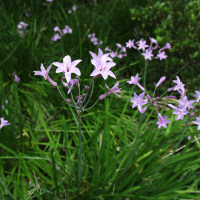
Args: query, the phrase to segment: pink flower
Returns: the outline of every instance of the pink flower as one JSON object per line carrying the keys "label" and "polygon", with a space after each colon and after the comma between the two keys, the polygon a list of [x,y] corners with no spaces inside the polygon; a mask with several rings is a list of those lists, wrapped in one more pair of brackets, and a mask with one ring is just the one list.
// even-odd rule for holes
{"label": "pink flower", "polygon": [[159,51],[159,53],[158,53],[156,58],[159,58],[160,60],[168,58],[167,57],[167,56],[163,50],[163,52]]}
{"label": "pink flower", "polygon": [[192,96],[197,98],[196,102],[199,102],[200,100],[200,91],[195,91],[196,95],[194,95]]}
{"label": "pink flower", "polygon": [[135,48],[136,49],[138,47],[135,47],[134,42],[134,40],[128,40],[130,41],[126,42],[126,47],[131,48]]}
{"label": "pink flower", "polygon": [[165,128],[167,128],[167,124],[171,122],[167,120],[167,116],[162,117],[160,113],[158,113],[158,119],[159,121],[155,124],[158,124],[158,128],[160,128],[162,126]]}
{"label": "pink flower", "polygon": [[2,129],[2,127],[9,125],[10,125],[10,122],[9,124],[7,120],[4,120],[3,116],[1,119],[0,129]]}
{"label": "pink flower", "polygon": [[134,98],[132,98],[129,100],[133,103],[132,108],[136,107],[137,105],[139,110],[142,114],[143,113],[145,112],[147,108],[146,107],[144,108],[141,107],[149,102],[148,101],[147,99],[143,100],[145,92],[144,92],[140,94],[139,93],[139,97],[135,92],[134,94]]}
{"label": "pink flower", "polygon": [[65,34],[67,33],[71,34],[72,33],[72,29],[68,26],[66,25],[64,29],[61,31]]}
{"label": "pink flower", "polygon": [[52,64],[46,69],[48,70],[45,69],[42,63],[41,64],[40,69],[42,70],[40,71],[34,71],[35,74],[34,75],[42,76],[46,79],[44,80],[48,80],[52,85],[56,87],[57,85],[57,83],[52,80],[49,76],[48,74],[52,66]]}
{"label": "pink flower", "polygon": [[68,93],[67,93],[68,95],[71,91],[73,87],[73,85],[79,82],[78,79],[71,79],[69,83],[65,83],[63,80],[62,82],[64,86],[69,88]]}
{"label": "pink flower", "polygon": [[77,7],[76,5],[73,5],[72,8],[73,11],[76,11]]}
{"label": "pink flower", "polygon": [[187,96],[185,96],[180,100],[178,100],[179,104],[180,105],[186,108],[185,109],[187,108],[190,109],[194,109],[195,107],[191,105],[196,101],[190,100],[188,100]]}
{"label": "pink flower", "polygon": [[138,72],[135,77],[133,76],[131,76],[131,80],[129,81],[127,81],[127,83],[132,84],[134,84],[138,86],[141,90],[145,91],[145,89],[140,85],[138,81],[141,79],[138,75]]}
{"label": "pink flower", "polygon": [[81,74],[80,70],[75,66],[83,60],[76,60],[72,62],[71,61],[71,57],[68,55],[63,58],[63,63],[56,62],[52,63],[54,65],[58,67],[56,71],[56,73],[62,73],[60,72],[64,73],[65,77],[67,81],[67,83],[69,83],[71,79],[71,74],[74,73],[79,76],[81,75]]}
{"label": "pink flower", "polygon": [[180,90],[185,91],[184,85],[186,85],[181,82],[179,77],[177,76],[176,75],[177,80],[173,80],[173,82],[177,85],[175,86],[174,86],[173,90]]}
{"label": "pink flower", "polygon": [[165,82],[166,77],[167,76],[163,76],[163,78],[162,76],[156,85],[156,89],[164,80]]}
{"label": "pink flower", "polygon": [[120,97],[122,96],[116,93],[120,92],[124,92],[120,89],[122,88],[118,88],[119,84],[119,80],[111,89],[106,85],[108,84],[105,84],[106,87],[109,91],[104,94],[100,96],[99,97],[100,101],[101,100],[112,93],[118,96],[119,97]]}
{"label": "pink flower", "polygon": [[197,130],[200,130],[200,116],[196,118],[196,121],[192,121],[192,123],[199,125],[198,126]]}
{"label": "pink flower", "polygon": [[143,39],[142,39],[137,42],[136,43],[138,46],[138,50],[142,49],[144,51],[146,47],[148,47],[150,46],[146,45],[146,41]]}
{"label": "pink flower", "polygon": [[150,61],[152,56],[153,58],[152,50],[147,49],[144,54],[143,52],[142,54],[145,58],[145,60],[149,59]]}
{"label": "pink flower", "polygon": [[180,120],[179,119],[183,120],[185,115],[189,113],[188,112],[185,107],[186,106],[184,106],[180,104],[179,105],[178,107],[173,106],[172,104],[168,104],[168,106],[174,109],[174,110],[173,114],[177,115],[177,116],[176,120]]}
{"label": "pink flower", "polygon": [[[89,75],[92,76],[102,75],[102,76],[105,80],[110,76],[114,78],[116,78],[113,72],[109,70],[117,64],[111,61],[113,60],[109,57],[109,53],[105,54],[104,55],[101,49],[99,49],[99,53],[97,56],[95,53],[91,52],[89,53],[92,55],[93,59],[92,58],[91,62],[95,67],[94,71]],[[108,62],[109,61],[111,62]]]}
{"label": "pink flower", "polygon": [[56,41],[62,38],[61,37],[57,32],[53,37],[54,38],[51,38],[52,41]]}

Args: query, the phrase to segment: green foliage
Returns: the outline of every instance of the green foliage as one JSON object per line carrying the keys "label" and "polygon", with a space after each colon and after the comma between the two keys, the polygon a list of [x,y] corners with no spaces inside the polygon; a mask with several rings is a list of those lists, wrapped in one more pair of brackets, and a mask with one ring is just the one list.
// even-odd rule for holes
{"label": "green foliage", "polygon": [[172,48],[171,52],[164,66],[162,63],[159,68],[153,64],[151,67],[156,77],[160,76],[160,74],[163,74],[163,67],[165,72],[171,77],[177,74],[186,80],[186,82],[193,86],[198,84],[199,77],[197,72],[199,72],[200,42],[199,36],[200,32],[200,2],[197,0],[188,1],[190,0],[176,0],[178,1],[170,0],[163,1],[161,0],[153,0],[149,1],[144,1],[147,3],[138,3],[133,7],[130,10],[136,33],[138,38],[142,37],[146,39],[145,37],[155,37],[160,44],[164,45],[163,42],[169,42],[172,44]]}
{"label": "green foliage", "polygon": [[[183,122],[174,121],[173,115],[170,119],[173,123],[169,125],[167,129],[157,129],[155,116],[153,112],[145,113],[142,117],[136,109],[131,109],[130,100],[136,88],[131,89],[126,86],[126,78],[120,82],[124,91],[123,98],[119,99],[111,95],[106,99],[102,101],[90,112],[84,112],[81,117],[82,133],[82,152],[83,166],[80,196],[78,192],[77,181],[78,165],[78,145],[79,141],[76,112],[67,105],[59,96],[56,89],[39,77],[33,77],[33,71],[38,70],[41,62],[46,66],[55,61],[60,61],[67,53],[74,59],[82,59],[81,69],[82,73],[81,80],[85,85],[89,83],[89,76],[93,68],[90,63],[89,50],[97,53],[97,47],[92,45],[86,35],[94,32],[104,41],[104,45],[114,46],[118,42],[123,43],[132,37],[131,27],[134,23],[130,19],[129,9],[135,4],[131,1],[114,0],[95,3],[85,1],[81,3],[77,0],[78,13],[70,15],[66,12],[73,6],[73,1],[55,1],[49,6],[42,6],[42,1],[23,1],[19,0],[6,2],[2,0],[0,4],[0,61],[0,99],[1,105],[5,105],[5,110],[0,110],[0,115],[12,124],[0,130],[0,199],[4,200],[17,199],[89,199],[97,200],[160,199],[199,199],[200,174],[199,143],[197,136],[197,131]],[[136,70],[135,66],[140,62],[130,56],[124,61],[119,61],[115,71],[119,75],[128,75],[127,70],[132,71]],[[51,39],[54,33],[53,28],[57,25],[62,28],[66,24],[73,28],[73,34],[64,36],[61,40],[51,44]],[[21,20],[29,24],[29,31],[23,39],[17,34],[17,25]],[[103,80],[95,80],[94,100],[105,91]],[[12,74],[14,70],[21,79],[18,83],[14,82]],[[26,17],[25,13],[30,6],[30,17]],[[108,85],[113,85],[114,81],[108,78]],[[186,139],[189,135],[193,136],[191,140]],[[9,104],[4,104],[7,98]]]}

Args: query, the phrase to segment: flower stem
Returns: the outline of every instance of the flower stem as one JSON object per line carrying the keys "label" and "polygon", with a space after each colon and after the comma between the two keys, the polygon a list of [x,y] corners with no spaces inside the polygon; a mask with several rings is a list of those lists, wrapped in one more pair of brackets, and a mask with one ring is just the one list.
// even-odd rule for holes
{"label": "flower stem", "polygon": [[82,180],[82,156],[81,141],[81,120],[80,111],[78,111],[78,120],[79,136],[79,146],[78,161],[78,191],[80,195],[81,180],[82,182],[81,178]]}
{"label": "flower stem", "polygon": [[145,59],[145,63],[144,74],[144,80],[143,87],[146,88],[146,77],[147,65],[147,61]]}

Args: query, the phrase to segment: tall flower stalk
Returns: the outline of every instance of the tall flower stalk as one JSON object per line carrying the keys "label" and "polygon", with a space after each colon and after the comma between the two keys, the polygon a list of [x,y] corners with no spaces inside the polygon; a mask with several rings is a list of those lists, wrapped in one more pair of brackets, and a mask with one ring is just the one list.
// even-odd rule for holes
{"label": "tall flower stalk", "polygon": [[[91,106],[90,103],[93,95],[94,87],[94,83],[95,79],[102,76],[105,81],[109,76],[116,78],[114,74],[110,69],[116,65],[110,57],[108,53],[103,55],[103,52],[100,48],[97,55],[91,51],[90,53],[93,57],[91,61],[95,68],[94,69],[90,76],[93,76],[90,86],[84,86],[83,92],[81,90],[81,86],[78,79],[81,74],[80,70],[76,66],[82,61],[80,60],[71,61],[71,57],[68,55],[63,58],[63,63],[57,62],[53,62],[46,70],[41,63],[41,71],[34,71],[35,75],[43,76],[51,85],[57,88],[58,92],[62,98],[64,102],[65,102],[70,106],[76,110],[78,121],[78,136],[79,140],[78,155],[78,170],[77,174],[78,190],[79,194],[81,194],[82,172],[83,171],[82,164],[82,142],[81,119],[81,113],[89,110],[93,108],[98,102],[106,97],[112,93],[119,97],[122,97],[117,93],[123,92],[119,86],[119,81],[110,89],[106,83],[105,85],[108,90],[105,94],[100,95],[94,102]],[[61,82],[64,87],[68,88],[67,94],[69,94],[70,98],[65,99],[65,96],[56,82],[51,79],[49,73],[52,66],[57,66],[56,73],[63,73],[63,77],[61,78]],[[78,94],[75,98],[72,92],[75,85],[78,90]],[[72,79],[72,74],[76,74],[76,78]]]}

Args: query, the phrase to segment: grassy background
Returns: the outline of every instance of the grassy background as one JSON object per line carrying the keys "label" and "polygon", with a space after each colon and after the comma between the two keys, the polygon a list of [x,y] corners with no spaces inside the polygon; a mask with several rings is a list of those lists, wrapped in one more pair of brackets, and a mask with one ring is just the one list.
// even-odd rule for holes
{"label": "grassy background", "polygon": [[[33,192],[29,199],[117,199],[199,199],[200,167],[198,133],[195,128],[184,122],[175,121],[171,111],[162,106],[162,111],[168,114],[173,122],[165,129],[157,129],[156,120],[156,112],[150,111],[142,115],[135,109],[131,109],[130,98],[137,89],[127,86],[126,82],[131,76],[143,71],[144,63],[143,58],[136,52],[129,51],[126,58],[114,60],[117,64],[113,69],[124,91],[123,98],[119,99],[114,96],[110,96],[104,100],[99,102],[96,107],[89,112],[82,113],[82,124],[83,173],[80,196],[78,194],[77,182],[78,160],[78,132],[76,112],[63,102],[56,89],[39,77],[33,77],[33,71],[38,70],[42,62],[46,68],[52,62],[57,61],[61,62],[64,55],[70,55],[72,60],[83,59],[79,66],[82,73],[81,78],[82,87],[90,82],[89,76],[93,69],[90,58],[89,50],[97,53],[98,48],[91,43],[88,38],[88,33],[95,33],[98,38],[103,41],[102,49],[108,46],[112,49],[116,49],[115,43],[125,44],[129,39],[146,37],[142,34],[138,37],[138,32],[134,31],[135,25],[129,10],[141,2],[116,0],[96,2],[88,1],[55,1],[51,3],[46,2],[47,6],[42,5],[43,1],[26,1],[18,0],[9,2],[1,0],[0,5],[0,98],[1,105],[5,105],[5,110],[0,110],[0,115],[12,124],[0,130],[0,199],[6,200],[15,199],[27,199],[31,191]],[[58,25],[61,29],[67,24],[73,29],[73,33],[65,35],[61,40],[51,43],[51,39],[54,35],[53,28]],[[95,82],[95,91],[92,101],[96,100],[100,94],[106,92],[102,78]],[[28,24],[28,31],[23,39],[17,32],[17,25],[21,20]],[[168,71],[163,70],[156,80],[147,75],[147,87],[152,88],[154,82]],[[71,15],[67,12],[76,3],[77,11]],[[14,82],[13,71],[21,78],[19,83]],[[116,82],[109,77],[107,84],[111,86]],[[51,76],[53,79],[55,68],[52,68]],[[151,74],[153,69],[149,68],[147,73]],[[193,136],[191,140],[186,139],[189,135]],[[161,41],[163,45],[168,41]],[[158,61],[155,66],[161,65]],[[29,16],[24,15],[29,11]],[[180,151],[178,147],[184,147]],[[9,103],[5,104],[6,98]]]}

